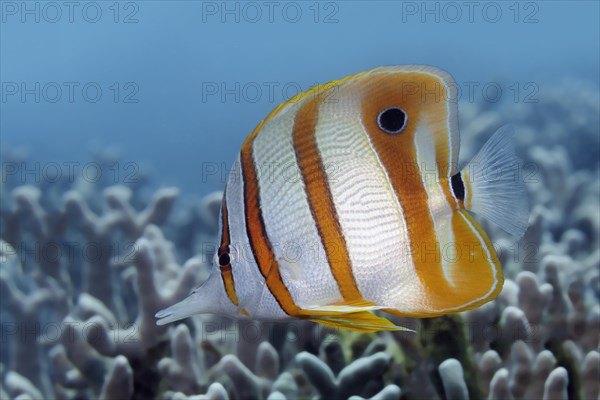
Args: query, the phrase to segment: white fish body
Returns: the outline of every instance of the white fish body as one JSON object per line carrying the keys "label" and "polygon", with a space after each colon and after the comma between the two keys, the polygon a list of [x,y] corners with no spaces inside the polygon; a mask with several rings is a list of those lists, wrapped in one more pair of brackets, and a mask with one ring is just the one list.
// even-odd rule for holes
{"label": "white fish body", "polygon": [[[423,66],[384,67],[335,81],[299,95],[275,109],[245,141],[226,186],[221,213],[219,249],[210,278],[187,299],[157,314],[160,325],[200,313],[216,313],[260,319],[301,318],[332,326],[364,331],[400,328],[371,312],[380,309],[398,315],[424,317],[469,310],[495,298],[503,286],[501,266],[489,238],[466,209],[480,214],[515,236],[521,236],[527,227],[528,209],[524,186],[514,171],[520,166],[512,145],[512,130],[501,128],[469,166],[458,172],[459,138],[453,79],[441,70]],[[491,179],[485,172],[491,166],[503,173]]]}

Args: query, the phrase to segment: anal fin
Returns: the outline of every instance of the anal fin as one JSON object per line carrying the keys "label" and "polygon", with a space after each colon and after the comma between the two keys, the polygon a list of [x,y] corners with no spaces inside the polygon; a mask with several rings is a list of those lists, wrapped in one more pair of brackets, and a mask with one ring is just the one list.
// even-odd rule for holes
{"label": "anal fin", "polygon": [[351,330],[363,332],[390,331],[410,331],[410,329],[397,326],[387,319],[374,314],[371,312],[382,308],[371,302],[361,300],[359,301],[348,301],[337,304],[310,308],[304,310],[302,317],[316,323],[331,327]]}
{"label": "anal fin", "polygon": [[390,321],[384,318],[376,316],[370,312],[356,312],[349,314],[343,314],[339,316],[321,316],[313,318],[309,318],[310,321],[331,327],[363,332],[392,331],[404,331],[409,329],[397,326]]}

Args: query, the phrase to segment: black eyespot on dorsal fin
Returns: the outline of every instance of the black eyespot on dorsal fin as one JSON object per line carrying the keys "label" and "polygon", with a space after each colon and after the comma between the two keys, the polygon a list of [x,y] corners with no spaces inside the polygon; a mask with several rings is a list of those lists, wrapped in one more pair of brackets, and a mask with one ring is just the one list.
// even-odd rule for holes
{"label": "black eyespot on dorsal fin", "polygon": [[377,123],[380,129],[386,133],[391,135],[395,135],[401,133],[405,129],[407,121],[407,116],[404,110],[398,107],[391,107],[381,111],[377,118]]}
{"label": "black eyespot on dorsal fin", "polygon": [[465,192],[465,188],[460,171],[458,173],[451,177],[451,185],[452,191],[455,197],[460,200],[464,200]]}

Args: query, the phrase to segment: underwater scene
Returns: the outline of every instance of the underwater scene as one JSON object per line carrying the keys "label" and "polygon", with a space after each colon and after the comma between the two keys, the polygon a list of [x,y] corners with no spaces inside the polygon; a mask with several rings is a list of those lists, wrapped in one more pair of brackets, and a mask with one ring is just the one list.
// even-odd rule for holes
{"label": "underwater scene", "polygon": [[0,6],[0,399],[288,399],[446,399],[600,399],[600,3],[593,1],[1,1]]}

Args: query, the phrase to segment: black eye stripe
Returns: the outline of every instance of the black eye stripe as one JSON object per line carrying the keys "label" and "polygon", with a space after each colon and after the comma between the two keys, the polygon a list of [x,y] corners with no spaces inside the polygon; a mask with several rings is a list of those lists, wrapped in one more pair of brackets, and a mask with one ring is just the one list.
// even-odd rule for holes
{"label": "black eye stripe", "polygon": [[386,133],[391,134],[398,134],[402,132],[405,128],[407,123],[407,116],[404,110],[398,107],[391,107],[381,111],[377,117],[377,123],[380,129]]}

